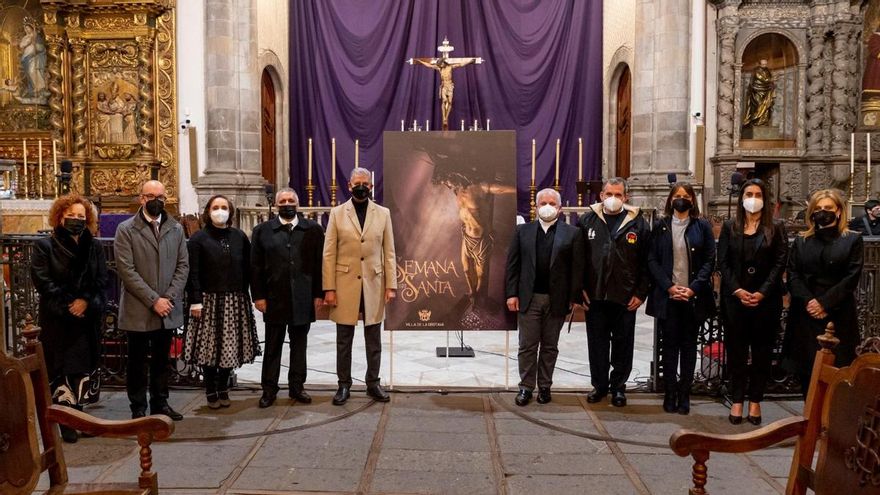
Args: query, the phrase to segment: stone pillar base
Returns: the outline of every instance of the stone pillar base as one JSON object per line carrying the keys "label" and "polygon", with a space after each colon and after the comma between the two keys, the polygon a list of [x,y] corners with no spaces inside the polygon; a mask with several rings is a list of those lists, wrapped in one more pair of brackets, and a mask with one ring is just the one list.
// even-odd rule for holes
{"label": "stone pillar base", "polygon": [[264,185],[266,181],[260,177],[256,177],[252,175],[236,174],[212,174],[205,176],[200,176],[194,187],[197,193],[200,212],[206,204],[208,199],[214,195],[221,194],[229,198],[236,207],[267,205]]}

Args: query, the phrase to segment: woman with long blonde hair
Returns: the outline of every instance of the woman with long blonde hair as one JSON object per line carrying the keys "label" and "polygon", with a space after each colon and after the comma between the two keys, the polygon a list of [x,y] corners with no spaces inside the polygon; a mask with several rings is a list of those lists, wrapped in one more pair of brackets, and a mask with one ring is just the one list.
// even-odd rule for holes
{"label": "woman with long blonde hair", "polygon": [[858,233],[848,230],[848,215],[842,193],[835,189],[825,189],[813,192],[805,216],[808,229],[797,237],[791,248],[788,267],[788,283],[792,298],[787,328],[787,351],[794,364],[794,371],[800,376],[804,395],[806,395],[812,365],[818,346],[816,337],[823,333],[828,322],[833,322],[840,344],[834,349],[836,366],[846,366],[852,362],[859,339],[855,290],[859,282],[863,265],[863,239]]}

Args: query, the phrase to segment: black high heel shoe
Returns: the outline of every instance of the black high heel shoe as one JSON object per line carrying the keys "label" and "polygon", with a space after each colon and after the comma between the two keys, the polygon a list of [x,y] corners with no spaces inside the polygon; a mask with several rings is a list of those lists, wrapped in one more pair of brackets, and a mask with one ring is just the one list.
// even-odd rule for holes
{"label": "black high heel shoe", "polygon": [[734,425],[738,425],[742,424],[744,418],[741,416],[734,416],[731,414],[729,414],[728,419],[730,423]]}
{"label": "black high heel shoe", "polygon": [[750,423],[756,426],[760,425],[762,421],[762,417],[760,415],[758,416],[754,416],[750,415],[746,418],[749,423]]}

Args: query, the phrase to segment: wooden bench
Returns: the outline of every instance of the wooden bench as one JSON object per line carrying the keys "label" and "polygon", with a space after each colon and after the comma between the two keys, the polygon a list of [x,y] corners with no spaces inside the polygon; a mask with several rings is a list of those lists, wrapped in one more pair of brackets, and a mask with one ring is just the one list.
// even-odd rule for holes
{"label": "wooden bench", "polygon": [[[808,488],[817,494],[880,495],[880,354],[870,353],[861,354],[849,367],[837,368],[833,366],[834,358],[832,350],[839,341],[834,335],[833,324],[829,323],[825,333],[817,338],[821,348],[815,359],[803,415],[780,420],[748,433],[728,435],[703,433],[682,429],[671,436],[670,445],[674,452],[681,456],[691,455],[694,460],[692,474],[694,486],[688,492],[693,495],[706,495],[707,463],[710,452],[741,453],[763,449],[793,437],[797,439],[786,489],[786,494],[805,494]],[[814,457],[818,448],[818,456],[814,465]]]}
{"label": "wooden bench", "polygon": [[[102,420],[77,410],[52,404],[42,345],[37,339],[40,330],[29,319],[22,334],[25,338],[25,355],[20,358],[9,356],[0,350],[0,493],[7,495],[28,494],[32,493],[43,471],[48,471],[50,482],[49,494],[98,493],[103,495],[124,494],[158,494],[158,475],[151,471],[152,463],[151,442],[168,438],[174,430],[173,421],[163,416],[151,416],[134,420],[116,421]],[[69,485],[58,424],[62,424],[91,435],[117,438],[136,437],[140,450],[140,475],[136,484],[99,484]]]}

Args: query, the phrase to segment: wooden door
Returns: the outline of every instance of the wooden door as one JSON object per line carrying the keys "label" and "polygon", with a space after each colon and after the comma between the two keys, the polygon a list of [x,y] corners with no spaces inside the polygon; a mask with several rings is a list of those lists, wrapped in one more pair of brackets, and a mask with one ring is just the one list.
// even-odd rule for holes
{"label": "wooden door", "polygon": [[615,172],[616,176],[626,178],[630,177],[631,137],[632,133],[631,128],[631,83],[630,70],[626,66],[620,76],[617,92],[616,163],[616,168]]}
{"label": "wooden door", "polygon": [[275,88],[268,70],[264,69],[262,73],[261,84],[261,162],[262,176],[272,185],[276,185],[276,113]]}

